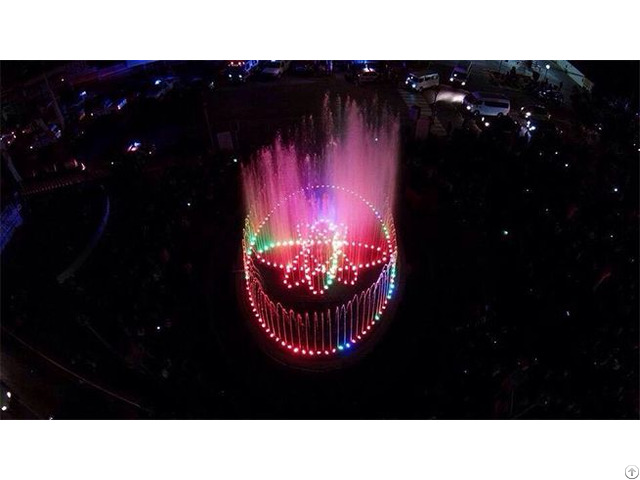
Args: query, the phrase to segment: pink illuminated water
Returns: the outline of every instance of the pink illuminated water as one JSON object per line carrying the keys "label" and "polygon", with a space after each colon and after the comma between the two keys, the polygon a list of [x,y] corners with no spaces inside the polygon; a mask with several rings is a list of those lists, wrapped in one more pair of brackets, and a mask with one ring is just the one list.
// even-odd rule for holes
{"label": "pink illuminated water", "polygon": [[366,205],[352,195],[323,192],[314,195],[308,194],[295,196],[294,201],[284,202],[287,197],[312,185],[327,185],[343,187],[361,196],[382,214],[391,209],[395,194],[398,148],[398,121],[389,114],[375,125],[367,121],[366,115],[352,100],[347,100],[342,108],[331,108],[331,102],[327,98],[320,118],[309,122],[302,129],[321,129],[326,140],[322,151],[314,154],[308,154],[304,145],[285,144],[278,138],[272,146],[261,150],[249,166],[242,168],[245,205],[251,227],[255,232],[273,208],[283,203],[287,204],[272,214],[262,231],[265,239],[289,240],[299,238],[301,228],[320,220],[329,220],[335,225],[342,225],[343,234],[355,239],[367,239],[377,227],[372,221]]}
{"label": "pink illuminated water", "polygon": [[[398,119],[387,112],[378,110],[373,114],[359,107],[355,102],[326,96],[321,115],[304,119],[291,142],[278,137],[272,146],[262,149],[242,171],[243,191],[247,216],[243,245],[243,258],[248,295],[255,316],[272,339],[295,353],[316,350],[308,344],[311,333],[315,345],[321,340],[332,347],[325,352],[324,347],[315,352],[334,353],[358,341],[380,318],[393,291],[397,256],[393,211],[398,161]],[[267,281],[275,282],[283,290],[314,299],[329,298],[338,285],[342,285],[342,299],[334,297],[323,306],[297,311],[288,297],[269,288]]]}

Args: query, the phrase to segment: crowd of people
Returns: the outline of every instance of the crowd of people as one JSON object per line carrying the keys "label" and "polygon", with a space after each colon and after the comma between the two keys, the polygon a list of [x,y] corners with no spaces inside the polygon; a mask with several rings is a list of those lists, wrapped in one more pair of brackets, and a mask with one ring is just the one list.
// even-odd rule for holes
{"label": "crowd of people", "polygon": [[468,376],[475,387],[461,392],[471,405],[491,397],[493,414],[499,417],[568,418],[635,418],[638,411],[637,357],[638,353],[637,297],[638,191],[637,135],[631,134],[639,119],[630,112],[601,109],[607,119],[593,142],[577,142],[578,134],[539,139],[506,151],[494,141],[460,135],[440,143],[416,146],[407,165],[408,230],[405,237],[409,266],[426,290],[433,290],[433,303],[443,310],[431,318],[425,312],[425,322],[438,321],[451,330],[452,367],[459,376]]}

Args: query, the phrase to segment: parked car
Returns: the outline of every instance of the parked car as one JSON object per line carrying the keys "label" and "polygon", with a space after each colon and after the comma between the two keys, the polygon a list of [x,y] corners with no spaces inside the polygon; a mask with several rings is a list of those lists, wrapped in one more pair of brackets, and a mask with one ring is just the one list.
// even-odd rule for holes
{"label": "parked car", "polygon": [[471,117],[475,122],[483,137],[492,142],[500,148],[509,150],[516,147],[517,143],[520,142],[527,133],[526,128],[521,125],[519,121],[507,115],[496,117]]}
{"label": "parked car", "polygon": [[82,162],[74,158],[64,161],[52,162],[31,170],[27,176],[28,177],[34,179],[45,179],[52,178],[66,174],[78,173],[86,171],[86,165]]}
{"label": "parked car", "polygon": [[125,153],[130,154],[139,154],[151,156],[155,154],[156,150],[155,144],[150,143],[136,140],[129,143],[126,149]]}
{"label": "parked car", "polygon": [[85,103],[88,99],[94,97],[91,93],[86,90],[82,90],[79,92],[75,93],[72,97],[68,99],[66,103],[66,107],[70,110],[79,110],[84,107]]}
{"label": "parked car", "polygon": [[291,74],[299,76],[312,76],[314,77],[328,75],[330,72],[330,62],[324,61],[316,61],[302,60],[300,61],[292,61],[291,63],[290,70]]}
{"label": "parked car", "polygon": [[562,131],[553,121],[544,119],[540,121],[521,119],[523,129],[527,138],[530,140],[544,140],[549,145],[553,142],[561,141]]}
{"label": "parked car", "polygon": [[146,97],[150,99],[161,99],[167,95],[171,91],[175,88],[177,83],[177,79],[173,77],[166,77],[162,78],[158,78],[154,80],[152,85],[147,92]]}
{"label": "parked car", "polygon": [[244,83],[254,74],[258,67],[258,60],[248,60],[246,61],[230,61],[224,72],[226,79],[231,83],[237,84]]}
{"label": "parked car", "polygon": [[292,74],[303,76],[312,76],[316,74],[316,69],[315,62],[311,61],[292,61],[291,66],[291,70]]}
{"label": "parked car", "polygon": [[464,67],[456,66],[452,71],[450,75],[449,80],[453,85],[466,86],[468,80],[469,74],[469,69]]}
{"label": "parked car", "polygon": [[104,97],[99,97],[87,99],[83,107],[80,108],[78,115],[80,121],[92,118],[97,118],[119,112],[124,109],[128,102],[127,97],[123,96],[116,99],[118,100],[113,100],[112,98]]}
{"label": "parked car", "polygon": [[545,101],[550,104],[560,105],[564,103],[564,97],[560,90],[552,88],[544,88],[544,87],[537,90],[537,95],[541,100]]}
{"label": "parked car", "polygon": [[378,82],[381,78],[380,74],[375,70],[369,67],[364,67],[363,69],[349,72],[344,77],[349,81],[351,81],[357,85]]}
{"label": "parked car", "polygon": [[262,67],[261,73],[264,77],[273,78],[281,78],[288,69],[290,65],[290,61],[277,60],[268,62]]}
{"label": "parked car", "polygon": [[33,133],[26,134],[28,135],[28,140],[29,150],[37,150],[57,142],[62,136],[62,132],[57,124],[50,124],[46,130],[40,129],[29,130]]}
{"label": "parked car", "polygon": [[249,74],[243,70],[240,66],[230,66],[225,69],[224,73],[225,79],[228,83],[235,84],[242,84],[246,82],[249,78]]}
{"label": "parked car", "polygon": [[439,73],[430,73],[418,74],[410,73],[407,77],[405,81],[405,86],[411,89],[419,92],[432,87],[438,86],[440,82]]}
{"label": "parked car", "polygon": [[482,130],[494,136],[505,136],[518,135],[521,129],[520,123],[507,115],[503,115],[495,118],[483,117],[476,117],[478,125]]}
{"label": "parked car", "polygon": [[155,144],[142,140],[135,140],[128,143],[121,155],[115,155],[110,162],[110,168],[119,173],[126,174],[134,172],[138,172],[156,155],[156,148]]}
{"label": "parked car", "polygon": [[474,115],[491,116],[497,116],[508,115],[510,111],[510,102],[508,98],[502,95],[490,93],[475,92],[466,96],[463,101],[463,105],[467,111]]}
{"label": "parked car", "polygon": [[83,162],[79,162],[77,159],[73,158],[63,163],[62,166],[61,170],[63,171],[70,172],[81,172],[86,170],[86,166]]}
{"label": "parked car", "polygon": [[530,105],[521,107],[520,114],[523,118],[536,121],[549,120],[551,116],[547,108],[541,105]]}
{"label": "parked car", "polygon": [[62,135],[62,132],[60,128],[57,124],[50,124],[49,126],[49,130],[55,139],[60,139]]}
{"label": "parked car", "polygon": [[109,98],[105,98],[100,100],[97,104],[94,105],[90,112],[90,117],[99,117],[107,115],[113,112],[116,108],[114,102]]}

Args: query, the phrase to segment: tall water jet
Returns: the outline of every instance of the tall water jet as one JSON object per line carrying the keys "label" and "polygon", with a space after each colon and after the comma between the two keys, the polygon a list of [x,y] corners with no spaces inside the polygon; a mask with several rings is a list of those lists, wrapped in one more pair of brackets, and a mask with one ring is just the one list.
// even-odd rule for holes
{"label": "tall water jet", "polygon": [[242,172],[243,189],[246,213],[242,250],[246,297],[253,320],[259,327],[260,335],[280,356],[290,354],[290,360],[308,365],[318,365],[338,359],[361,347],[379,323],[385,319],[396,287],[398,252],[393,216],[398,158],[398,119],[383,108],[360,108],[354,101],[326,96],[321,116],[305,118],[290,138],[278,137],[272,146],[260,150]]}

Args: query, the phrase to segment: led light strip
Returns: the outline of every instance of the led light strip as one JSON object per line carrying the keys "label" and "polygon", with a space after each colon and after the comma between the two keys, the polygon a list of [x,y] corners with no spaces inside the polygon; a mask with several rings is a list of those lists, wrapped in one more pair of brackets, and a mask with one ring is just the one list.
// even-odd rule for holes
{"label": "led light strip", "polygon": [[[329,185],[316,185],[304,188],[287,196],[285,200],[277,203],[253,233],[248,217],[243,240],[243,259],[247,294],[253,314],[265,332],[278,346],[293,353],[313,357],[340,354],[361,340],[381,319],[394,292],[397,262],[397,248],[393,223],[389,214],[387,223],[372,204],[359,194],[339,186]],[[336,236],[319,240],[299,238],[268,243],[257,249],[256,244],[261,230],[281,204],[309,189],[338,189],[356,196],[370,208],[380,223],[387,247],[359,242],[349,242]],[[301,313],[288,310],[280,303],[274,303],[264,291],[257,265],[258,263],[285,270],[284,284],[289,288],[306,282],[313,294],[324,293],[335,279],[353,285],[360,269],[383,264],[382,270],[376,281],[364,291],[355,295],[345,304],[323,310]],[[293,246],[302,247],[301,251],[307,254],[300,265],[273,263],[263,255],[269,251]],[[356,265],[347,264],[352,268],[345,269],[347,257],[341,249],[348,245],[383,255],[373,261]],[[310,265],[310,246],[317,247],[318,242],[321,249],[331,244],[332,254],[328,264],[318,265],[312,274]],[[312,225],[306,224],[310,230],[316,229],[318,223],[329,223],[329,231],[337,231],[337,226],[323,220]],[[291,272],[304,272],[304,277],[293,276]],[[312,282],[313,277],[323,277],[322,281]],[[343,264],[339,265],[338,258],[343,258]],[[326,237],[323,232],[319,237]],[[294,261],[302,260],[299,256]]]}

